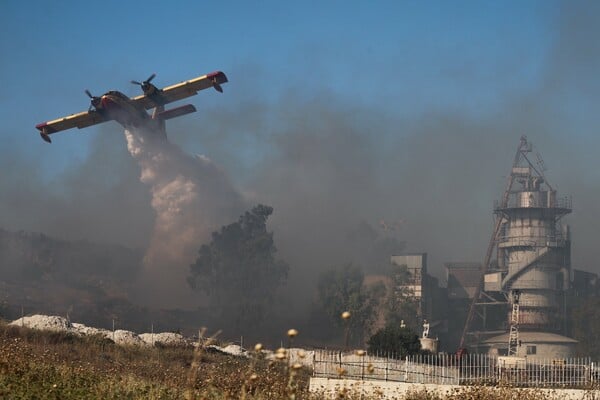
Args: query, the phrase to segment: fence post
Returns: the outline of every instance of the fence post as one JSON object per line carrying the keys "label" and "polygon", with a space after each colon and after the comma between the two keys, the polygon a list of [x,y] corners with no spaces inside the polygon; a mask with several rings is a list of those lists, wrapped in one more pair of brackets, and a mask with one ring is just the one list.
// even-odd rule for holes
{"label": "fence post", "polygon": [[388,381],[389,376],[388,373],[389,363],[389,359],[387,358],[385,358],[385,381]]}
{"label": "fence post", "polygon": [[364,380],[364,361],[365,355],[364,355],[362,356],[361,357],[361,380],[365,381]]}

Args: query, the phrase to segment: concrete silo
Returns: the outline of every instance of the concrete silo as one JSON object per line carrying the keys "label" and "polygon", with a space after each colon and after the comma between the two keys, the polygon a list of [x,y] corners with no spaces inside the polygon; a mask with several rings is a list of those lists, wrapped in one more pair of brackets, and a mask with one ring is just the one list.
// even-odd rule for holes
{"label": "concrete silo", "polygon": [[502,270],[501,291],[505,293],[520,291],[520,305],[519,328],[523,330],[537,330],[547,332],[560,332],[564,325],[564,295],[569,286],[570,256],[570,240],[568,227],[560,225],[560,219],[571,211],[571,202],[569,198],[558,198],[557,193],[548,183],[539,169],[532,165],[514,166],[511,172],[514,182],[506,203],[498,206],[495,211],[502,222],[497,241],[498,268]]}
{"label": "concrete silo", "polygon": [[[510,332],[492,337],[480,335],[479,346],[487,347],[493,344],[495,351],[504,352],[499,343],[506,343],[506,349],[524,355],[542,357],[546,355],[536,353],[536,349],[547,349],[547,342],[538,346],[530,341],[537,336],[543,339],[545,333],[555,334],[554,341],[562,345],[568,342],[571,350],[573,340],[566,338],[562,342],[555,339],[565,332],[565,297],[570,281],[570,235],[568,227],[561,224],[561,218],[571,212],[571,198],[559,197],[544,175],[544,164],[538,153],[532,161],[532,145],[522,136],[502,199],[495,204],[496,223],[484,264],[482,284],[471,307],[461,344],[465,342],[470,327],[476,326],[473,322],[478,304],[490,304],[490,299],[500,305],[504,303],[509,306],[500,307],[507,312],[505,328],[511,327]],[[515,338],[520,331],[522,335],[526,332],[529,341],[523,349],[509,348],[509,343],[523,343]],[[508,309],[516,310],[513,303],[515,293],[518,303],[518,318],[515,327],[515,318]],[[496,263],[490,262],[496,249]],[[554,350],[543,351],[550,356]]]}

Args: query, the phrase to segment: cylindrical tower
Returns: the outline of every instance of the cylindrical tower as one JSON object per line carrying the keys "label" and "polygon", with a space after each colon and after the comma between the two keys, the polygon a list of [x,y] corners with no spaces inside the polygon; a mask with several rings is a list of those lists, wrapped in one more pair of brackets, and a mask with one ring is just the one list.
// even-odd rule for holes
{"label": "cylindrical tower", "polygon": [[502,289],[506,294],[518,289],[520,293],[520,308],[519,327],[523,330],[552,331],[557,332],[563,328],[564,318],[562,310],[564,291],[568,289],[570,265],[570,240],[568,231],[561,226],[560,219],[571,211],[571,202],[569,198],[557,198],[557,194],[547,183],[541,173],[531,165],[525,166],[514,166],[511,172],[513,181],[518,184],[512,187],[504,204],[497,206],[494,210],[503,221],[498,238],[498,259],[500,267],[506,271],[502,281]]}
{"label": "cylindrical tower", "polygon": [[[565,296],[570,284],[570,237],[568,226],[561,226],[561,218],[571,212],[571,198],[558,198],[556,192],[544,176],[544,165],[539,153],[533,161],[530,157],[533,148],[526,137],[522,135],[501,200],[496,203],[494,209],[496,216],[493,232],[485,256],[482,271],[483,278],[473,297],[461,339],[461,348],[471,340],[470,348],[487,347],[491,354],[540,358],[571,355],[576,341],[560,335],[566,333],[565,314]],[[504,312],[497,314],[493,310],[506,310],[508,314],[504,324],[500,323]],[[496,249],[496,263],[491,259]],[[505,330],[503,334],[497,336],[499,330]],[[497,335],[485,339],[486,335]]]}

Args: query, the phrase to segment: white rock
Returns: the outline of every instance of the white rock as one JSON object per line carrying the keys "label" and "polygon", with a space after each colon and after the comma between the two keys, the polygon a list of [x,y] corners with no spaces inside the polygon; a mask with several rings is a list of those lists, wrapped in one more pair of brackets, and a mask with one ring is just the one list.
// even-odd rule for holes
{"label": "white rock", "polygon": [[99,328],[89,327],[83,324],[77,323],[72,323],[72,329],[78,334],[82,336],[101,335],[109,339],[112,335],[112,331],[104,329]]}
{"label": "white rock", "polygon": [[109,332],[108,338],[112,340],[117,344],[122,345],[133,345],[142,346],[146,344],[138,335],[133,332],[125,330],[116,330],[113,332]]}
{"label": "white rock", "polygon": [[32,315],[34,316],[29,316],[20,318],[10,323],[9,325],[18,326],[22,326],[27,327],[33,329],[41,330],[58,331],[65,331],[67,332],[72,331],[72,325],[66,318],[58,316]]}
{"label": "white rock", "polygon": [[238,345],[230,344],[232,345],[225,346],[222,350],[224,353],[233,355],[238,356],[247,356],[247,351],[240,346]]}
{"label": "white rock", "polygon": [[248,357],[249,357],[247,351],[240,346],[238,345],[232,345],[234,344],[223,347],[217,346],[218,345],[213,345],[207,346],[208,349],[212,349],[222,353],[235,356]]}
{"label": "white rock", "polygon": [[145,333],[139,335],[140,339],[149,345],[154,345],[157,343],[168,346],[185,346],[190,344],[181,334],[168,332],[164,332],[162,333]]}

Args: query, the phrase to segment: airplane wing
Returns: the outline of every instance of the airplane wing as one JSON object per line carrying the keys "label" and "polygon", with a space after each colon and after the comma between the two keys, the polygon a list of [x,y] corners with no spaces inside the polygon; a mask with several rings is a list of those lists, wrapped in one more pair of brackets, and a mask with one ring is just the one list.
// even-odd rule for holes
{"label": "airplane wing", "polygon": [[70,129],[76,127],[80,129],[109,120],[93,109],[89,111],[86,111],[38,124],[36,127],[40,132],[40,134],[44,140],[50,143],[51,141],[49,135],[60,131]]}
{"label": "airplane wing", "polygon": [[136,103],[147,109],[152,109],[159,105],[162,105],[180,100],[197,94],[198,91],[213,87],[218,91],[222,92],[221,84],[228,82],[226,75],[222,71],[218,71],[163,88],[157,96],[149,96],[143,95],[132,98],[131,100]]}

